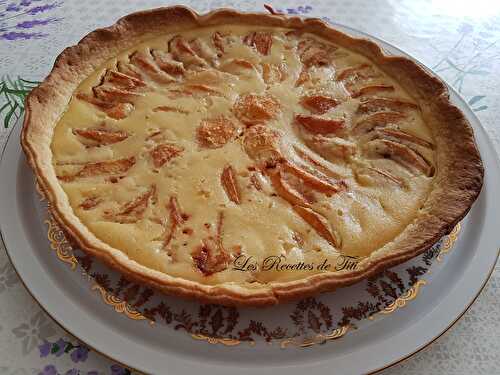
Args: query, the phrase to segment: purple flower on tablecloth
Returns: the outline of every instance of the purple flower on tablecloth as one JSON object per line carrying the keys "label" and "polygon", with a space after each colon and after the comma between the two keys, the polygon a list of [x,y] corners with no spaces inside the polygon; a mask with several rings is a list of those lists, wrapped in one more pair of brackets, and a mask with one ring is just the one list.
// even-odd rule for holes
{"label": "purple flower on tablecloth", "polygon": [[279,13],[283,13],[295,15],[307,14],[313,10],[312,6],[308,5],[302,6],[302,5],[295,8],[287,8],[283,10],[284,9],[277,9],[275,10]]}
{"label": "purple flower on tablecloth", "polygon": [[88,352],[89,352],[88,348],[84,347],[85,346],[81,346],[79,347],[71,353],[71,358],[75,363],[80,362],[84,362],[88,357]]}
{"label": "purple flower on tablecloth", "polygon": [[58,375],[56,367],[53,365],[46,365],[42,371],[37,374],[39,375]]}
{"label": "purple flower on tablecloth", "polygon": [[[47,36],[49,34],[33,30],[59,22],[61,18],[52,17],[48,18],[35,18],[40,15],[45,14],[55,9],[61,5],[61,2],[48,2],[41,0],[23,0],[18,3],[13,2],[7,5],[6,9],[0,9],[0,40],[14,41],[19,40],[39,39]],[[41,2],[41,5],[33,5],[34,2]]]}
{"label": "purple flower on tablecloth", "polygon": [[130,370],[127,369],[119,365],[115,364],[110,367],[111,371],[111,375],[129,375],[131,374]]}
{"label": "purple flower on tablecloth", "polygon": [[52,346],[52,344],[46,340],[44,340],[44,343],[38,346],[40,352],[40,356],[41,358],[46,357],[50,354]]}
{"label": "purple flower on tablecloth", "polygon": [[61,338],[62,339],[60,339],[52,345],[51,353],[58,357],[59,357],[63,354],[64,354],[67,343]]}

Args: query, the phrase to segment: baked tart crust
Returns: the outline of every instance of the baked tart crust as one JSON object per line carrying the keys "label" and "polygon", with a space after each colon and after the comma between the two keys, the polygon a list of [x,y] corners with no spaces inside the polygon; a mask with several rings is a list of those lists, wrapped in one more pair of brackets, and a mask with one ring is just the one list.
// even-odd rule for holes
{"label": "baked tart crust", "polygon": [[[387,56],[375,42],[346,35],[320,20],[220,9],[201,16],[186,7],[176,6],[129,14],[112,26],[92,32],[58,57],[50,74],[27,98],[21,144],[56,219],[83,250],[95,255],[130,278],[168,293],[213,303],[256,306],[271,305],[349,285],[424,252],[446,234],[465,216],[482,188],[483,168],[470,125],[457,107],[450,103],[446,85],[407,57]],[[288,258],[292,263],[319,264],[323,258],[334,264],[340,255],[360,257],[355,269],[317,272],[311,269],[265,272],[261,265],[267,256]],[[258,269],[233,270],[241,256],[256,260]]]}

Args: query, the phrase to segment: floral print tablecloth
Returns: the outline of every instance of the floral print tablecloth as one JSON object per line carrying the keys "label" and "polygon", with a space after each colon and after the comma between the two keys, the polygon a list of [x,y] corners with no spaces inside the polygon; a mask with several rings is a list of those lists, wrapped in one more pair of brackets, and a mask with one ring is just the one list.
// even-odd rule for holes
{"label": "floral print tablecloth", "polygon": [[[286,13],[321,17],[328,21],[338,22],[372,34],[398,46],[430,67],[461,93],[483,123],[498,152],[500,148],[500,128],[498,124],[500,105],[500,3],[486,0],[467,1],[457,0],[365,0],[318,0],[307,3],[292,1],[268,1],[274,8]],[[84,35],[95,28],[111,24],[120,16],[135,10],[175,3],[168,1],[38,0],[0,0],[0,145],[4,144],[11,129],[18,125],[23,113],[23,100],[27,94],[48,72],[55,58],[64,47],[75,43]],[[66,333],[41,310],[22,285],[2,248],[0,252],[0,374],[12,375],[33,374],[38,375],[75,374],[86,375],[129,374],[133,372],[94,352]],[[410,359],[384,372],[388,374],[499,374],[500,320],[500,272],[498,264],[492,277],[476,302],[459,322],[441,338]],[[183,3],[201,11],[227,6],[248,10],[263,10],[263,3],[254,1],[194,0]]]}

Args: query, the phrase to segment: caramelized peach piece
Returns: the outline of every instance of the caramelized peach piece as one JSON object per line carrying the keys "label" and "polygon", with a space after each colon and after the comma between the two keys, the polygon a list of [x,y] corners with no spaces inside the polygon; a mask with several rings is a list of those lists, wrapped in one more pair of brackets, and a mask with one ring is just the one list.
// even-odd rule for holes
{"label": "caramelized peach piece", "polygon": [[310,95],[302,97],[300,102],[303,107],[311,111],[312,113],[321,115],[327,112],[332,108],[338,105],[339,103],[337,100],[331,97],[323,95]]}
{"label": "caramelized peach piece", "polygon": [[225,51],[224,46],[224,38],[223,34],[218,31],[217,31],[212,34],[212,42],[214,46],[221,56]]}
{"label": "caramelized peach piece", "polygon": [[104,82],[109,83],[120,88],[128,90],[132,90],[143,87],[147,86],[146,82],[140,79],[125,74],[117,71],[107,70],[104,77]]}
{"label": "caramelized peach piece", "polygon": [[304,67],[299,74],[299,75],[295,84],[295,88],[296,87],[302,86],[305,83],[309,81],[310,81],[311,78],[309,73]]}
{"label": "caramelized peach piece", "polygon": [[230,164],[223,169],[221,176],[221,183],[229,199],[233,202],[237,204],[241,204],[241,195],[239,187],[236,178],[236,174],[233,167]]}
{"label": "caramelized peach piece", "polygon": [[371,98],[361,102],[358,108],[357,112],[363,114],[367,114],[380,111],[387,110],[398,112],[401,112],[408,109],[419,109],[418,105],[407,101],[403,101],[398,99],[384,98]]}
{"label": "caramelized peach piece", "polygon": [[250,177],[250,182],[253,187],[258,191],[262,191],[263,190],[261,182],[260,183],[258,176],[257,178],[257,173],[252,173]]}
{"label": "caramelized peach piece", "polygon": [[315,168],[326,176],[331,178],[338,179],[343,178],[340,174],[334,171],[326,165],[325,161],[321,160],[315,155],[313,156],[310,151],[305,151],[307,150],[296,145],[294,145],[293,148],[297,155],[303,160],[309,163],[315,167]]}
{"label": "caramelized peach piece", "polygon": [[164,71],[160,69],[153,59],[152,53],[146,53],[142,51],[136,51],[130,58],[130,62],[141,70],[145,72],[145,74],[155,81],[159,83],[170,83],[175,81],[175,79]]}
{"label": "caramelized peach piece", "polygon": [[251,47],[253,47],[262,55],[268,55],[271,49],[273,41],[271,33],[265,32],[253,32],[243,37],[243,43]]}
{"label": "caramelized peach piece", "polygon": [[198,142],[202,147],[211,148],[213,149],[222,147],[234,137],[236,133],[236,128],[232,122],[225,117],[221,116],[216,118],[203,120],[200,124],[196,131],[196,135]]}
{"label": "caramelized peach piece", "polygon": [[126,203],[120,210],[117,214],[105,215],[107,219],[121,223],[134,223],[142,219],[151,199],[155,192],[156,188],[153,184],[149,190],[141,194],[131,201]]}
{"label": "caramelized peach piece", "polygon": [[93,90],[95,97],[101,100],[109,103],[130,102],[139,97],[144,95],[133,91],[117,88],[114,86],[106,85],[102,85],[93,88]]}
{"label": "caramelized peach piece", "polygon": [[62,176],[58,176],[58,178],[64,181],[72,181],[77,178],[92,177],[96,176],[109,175],[117,175],[125,173],[136,163],[136,159],[133,155],[132,157],[128,158],[114,160],[89,163],[85,164],[83,168],[80,171],[73,175]]}
{"label": "caramelized peach piece", "polygon": [[157,168],[161,168],[164,164],[168,162],[174,158],[179,156],[184,150],[184,148],[173,144],[168,143],[164,143],[157,146],[150,152],[151,157],[153,161],[153,165]]}
{"label": "caramelized peach piece", "polygon": [[138,67],[132,64],[121,61],[120,60],[117,64],[117,68],[119,72],[125,74],[125,75],[133,77],[140,80],[143,80],[144,76],[144,75]]}
{"label": "caramelized peach piece", "polygon": [[129,135],[126,131],[118,130],[112,130],[105,128],[101,127],[99,128],[75,129],[74,128],[73,133],[83,138],[93,141],[98,145],[107,145],[123,141],[129,137]]}
{"label": "caramelized peach piece", "polygon": [[422,146],[426,148],[432,149],[434,148],[433,144],[423,139],[411,134],[401,131],[393,129],[379,129],[377,132],[384,138],[409,145],[413,144]]}
{"label": "caramelized peach piece", "polygon": [[227,253],[222,244],[222,238],[223,212],[219,212],[215,236],[210,236],[202,240],[200,246],[196,248],[192,255],[193,261],[195,266],[203,275],[208,276],[226,269],[232,257]]}
{"label": "caramelized peach piece", "polygon": [[413,171],[420,171],[430,178],[434,173],[434,167],[421,155],[416,151],[402,144],[388,140],[382,139],[377,139],[367,143],[365,146],[366,150],[385,157],[389,157],[400,164]]}
{"label": "caramelized peach piece", "polygon": [[366,95],[370,95],[381,92],[394,92],[395,90],[394,86],[390,85],[380,84],[378,85],[372,85],[363,87],[356,91],[351,92],[351,96],[354,98],[360,97]]}
{"label": "caramelized peach piece", "polygon": [[281,135],[277,130],[269,128],[263,125],[255,125],[246,131],[243,143],[244,148],[249,157],[258,162],[260,166],[267,167],[273,167],[284,158],[283,157],[280,148]]}
{"label": "caramelized peach piece", "polygon": [[223,93],[216,89],[207,85],[203,84],[186,84],[184,89],[188,92],[194,93],[198,92],[199,93],[206,93],[210,95],[219,96],[223,96]]}
{"label": "caramelized peach piece", "polygon": [[369,174],[373,174],[384,179],[393,183],[402,188],[406,186],[405,182],[400,178],[395,176],[392,174],[390,172],[373,167],[367,167],[359,170],[355,170],[356,175],[358,179],[359,179],[361,175],[365,173]]}
{"label": "caramelized peach piece", "polygon": [[367,78],[371,76],[367,72],[370,68],[372,70],[371,65],[364,63],[357,66],[344,69],[336,76],[336,80],[341,81],[348,79],[357,78],[357,77],[362,78]]}
{"label": "caramelized peach piece", "polygon": [[181,62],[173,60],[172,56],[168,53],[160,50],[152,50],[151,53],[156,64],[160,69],[171,76],[175,76],[184,75],[185,71],[183,64]]}
{"label": "caramelized peach piece", "polygon": [[237,118],[243,123],[247,125],[253,125],[263,123],[269,120],[276,118],[280,108],[279,102],[275,98],[270,95],[245,94],[240,96],[233,106],[233,111]]}
{"label": "caramelized peach piece", "polygon": [[216,52],[205,42],[199,38],[195,38],[189,42],[192,49],[196,54],[196,55],[200,57],[206,61],[213,66],[217,65],[217,59],[218,57]]}
{"label": "caramelized peach piece", "polygon": [[300,41],[297,46],[297,50],[299,53],[301,61],[306,67],[317,66],[325,66],[330,64],[330,54],[337,49],[336,47],[330,46],[325,45],[325,44],[311,38],[307,38]]}
{"label": "caramelized peach piece", "polygon": [[84,200],[80,205],[80,207],[84,210],[89,210],[94,208],[102,202],[102,198],[97,197],[93,196],[94,197],[89,197]]}
{"label": "caramelized peach piece", "polygon": [[188,42],[180,36],[174,36],[169,42],[169,51],[172,55],[174,59],[179,61],[183,63],[186,68],[188,68],[192,65],[202,67],[207,65],[206,61],[199,57]]}
{"label": "caramelized peach piece", "polygon": [[81,93],[79,93],[75,96],[80,100],[85,101],[97,107],[104,112],[110,117],[114,119],[122,119],[126,117],[133,111],[134,107],[131,103],[117,103],[105,101],[97,98],[93,96]]}
{"label": "caramelized peach piece", "polygon": [[167,208],[169,211],[169,218],[170,228],[165,232],[163,242],[163,248],[165,251],[173,238],[176,230],[180,225],[184,224],[185,220],[181,210],[176,196],[171,196],[168,203]]}
{"label": "caramelized peach piece", "polygon": [[283,82],[287,78],[288,74],[286,69],[286,65],[282,64],[274,64],[262,63],[262,75],[263,79],[266,84],[273,84]]}
{"label": "caramelized peach piece", "polygon": [[282,164],[283,170],[296,176],[304,183],[308,185],[313,189],[326,194],[332,194],[342,190],[342,186],[337,184],[333,184],[327,177],[317,172],[308,172],[304,166],[299,166],[292,162],[288,161]]}
{"label": "caramelized peach piece", "polygon": [[300,216],[322,237],[329,242],[332,246],[337,248],[341,247],[341,242],[340,238],[337,233],[331,230],[328,221],[321,215],[310,208],[298,205],[293,206],[293,208],[296,213]]}
{"label": "caramelized peach piece", "polygon": [[308,205],[312,201],[312,197],[307,197],[298,191],[298,185],[294,186],[290,185],[290,180],[285,178],[284,174],[281,169],[277,168],[276,170],[268,170],[267,173],[269,176],[272,186],[278,195],[283,199],[292,205]]}
{"label": "caramelized peach piece", "polygon": [[154,108],[153,107],[153,112],[175,112],[183,114],[188,114],[190,113],[186,110],[182,109],[178,107],[168,106],[159,106]]}
{"label": "caramelized peach piece", "polygon": [[367,133],[378,127],[382,127],[387,125],[396,123],[402,119],[406,118],[406,114],[399,112],[377,112],[357,122],[353,128],[353,134],[360,134]]}
{"label": "caramelized peach piece", "polygon": [[310,132],[314,134],[320,134],[324,135],[328,134],[337,133],[344,129],[344,121],[341,119],[328,119],[317,116],[312,115],[296,114],[295,117],[295,121],[303,127]]}

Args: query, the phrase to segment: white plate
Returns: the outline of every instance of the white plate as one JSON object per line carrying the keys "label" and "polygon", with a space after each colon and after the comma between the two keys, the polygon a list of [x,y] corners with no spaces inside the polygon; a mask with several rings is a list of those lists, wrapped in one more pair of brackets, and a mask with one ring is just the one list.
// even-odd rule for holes
{"label": "white plate", "polygon": [[[14,266],[30,293],[51,316],[71,333],[96,350],[126,365],[148,373],[193,374],[201,368],[205,374],[246,374],[272,367],[274,374],[330,373],[353,374],[372,372],[400,361],[427,345],[448,329],[465,311],[477,296],[487,280],[496,262],[500,243],[496,228],[500,203],[494,196],[496,186],[500,185],[499,164],[494,149],[477,119],[465,103],[454,91],[450,90],[452,101],[462,109],[473,126],[486,170],[484,188],[478,200],[465,220],[453,250],[437,261],[438,247],[415,259],[392,270],[398,277],[391,281],[389,274],[313,299],[269,309],[231,309],[202,305],[155,294],[141,307],[133,308],[115,297],[119,275],[94,261],[82,278],[83,254],[69,245],[62,234],[51,224],[49,239],[55,251],[50,250],[46,227],[47,211],[35,189],[32,176],[19,145],[20,124],[13,129],[3,153],[0,169],[0,228],[3,241]],[[115,290],[112,295],[99,287],[91,289],[95,281],[89,274],[108,275]],[[162,320],[157,308],[155,325],[146,318],[162,301],[168,307]],[[340,329],[336,324],[349,315],[350,323],[358,328]],[[382,41],[378,41],[390,53],[405,54]],[[353,34],[366,36],[357,31],[336,25]],[[447,247],[453,240],[446,238],[439,246]],[[349,314],[348,305],[362,315]],[[286,330],[282,338],[276,327]],[[144,291],[143,287],[137,293],[136,302]],[[365,310],[355,304],[367,303]],[[366,320],[375,310],[383,310]],[[384,295],[376,295],[383,289]],[[398,283],[404,285],[399,291]]]}

